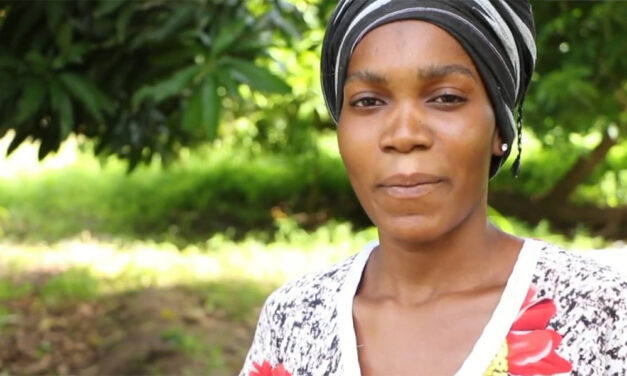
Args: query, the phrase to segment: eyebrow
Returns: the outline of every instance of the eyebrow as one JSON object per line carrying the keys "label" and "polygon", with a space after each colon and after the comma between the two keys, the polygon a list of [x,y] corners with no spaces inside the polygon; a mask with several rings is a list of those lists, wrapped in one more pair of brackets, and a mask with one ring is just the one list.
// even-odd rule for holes
{"label": "eyebrow", "polygon": [[[425,68],[418,68],[418,77],[424,80],[430,80],[442,78],[452,74],[461,74],[469,77],[476,81],[477,81],[476,75],[468,68],[462,65],[454,64],[448,65],[430,65]],[[389,81],[381,74],[366,70],[361,70],[352,73],[347,76],[345,83],[353,80],[357,80],[369,83],[385,85]]]}
{"label": "eyebrow", "polygon": [[356,80],[377,84],[381,84],[383,85],[387,84],[387,79],[383,75],[366,70],[362,70],[349,74],[346,79],[344,83],[348,83],[349,81]]}
{"label": "eyebrow", "polygon": [[418,75],[420,78],[425,80],[442,78],[448,75],[453,74],[460,74],[465,75],[477,81],[476,77],[470,69],[462,65],[454,64],[449,65],[430,65],[425,68],[418,68]]}

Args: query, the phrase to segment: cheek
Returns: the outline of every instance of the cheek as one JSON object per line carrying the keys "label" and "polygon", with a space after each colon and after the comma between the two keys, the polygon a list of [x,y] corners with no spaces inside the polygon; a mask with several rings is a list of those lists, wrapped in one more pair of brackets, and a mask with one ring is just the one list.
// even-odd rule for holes
{"label": "cheek", "polygon": [[360,146],[363,142],[359,134],[350,130],[348,124],[342,124],[341,121],[338,125],[338,144],[341,157],[352,183],[354,182],[355,175],[359,173],[360,169],[358,167],[363,164],[362,157],[364,153],[360,153]]}
{"label": "cheek", "polygon": [[444,152],[453,168],[457,167],[468,172],[475,172],[473,175],[483,178],[481,174],[476,173],[478,170],[489,169],[489,165],[492,153],[493,136],[495,125],[493,112],[490,105],[478,107],[475,111],[470,112],[465,116],[461,118],[457,117],[456,122],[454,116],[447,124],[450,126],[444,127],[440,134],[442,140],[441,145],[447,149]]}
{"label": "cheek", "polygon": [[346,169],[351,183],[358,196],[368,187],[375,164],[377,155],[375,150],[376,144],[373,139],[373,135],[369,134],[364,127],[360,127],[356,124],[340,120],[338,127],[338,144],[341,157]]}

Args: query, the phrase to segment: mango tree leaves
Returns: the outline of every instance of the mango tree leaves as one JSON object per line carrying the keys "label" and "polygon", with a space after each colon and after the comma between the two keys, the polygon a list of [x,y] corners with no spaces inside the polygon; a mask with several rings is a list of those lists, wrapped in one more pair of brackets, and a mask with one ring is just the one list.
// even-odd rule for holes
{"label": "mango tree leaves", "polygon": [[81,102],[89,113],[99,122],[103,122],[103,116],[102,111],[108,101],[105,96],[96,86],[96,85],[79,75],[72,73],[64,73],[59,76],[59,80],[73,97],[77,101]]}
{"label": "mango tree leaves", "polygon": [[69,95],[66,92],[55,79],[49,86],[49,92],[53,111],[55,111],[59,118],[59,122],[61,133],[61,140],[64,140],[72,131],[74,124],[74,118],[72,106],[72,102]]}
{"label": "mango tree leaves", "polygon": [[[222,0],[185,2],[98,0],[94,1],[67,1],[62,4],[0,1],[0,77],[11,77],[0,81],[0,135],[12,128],[16,133],[11,151],[29,136],[42,142],[41,157],[53,150],[71,133],[83,134],[98,141],[98,151],[115,154],[130,161],[132,166],[158,152],[166,160],[183,145],[217,137],[223,98],[230,97],[230,103],[247,100],[240,97],[238,85],[245,85],[264,93],[289,93],[289,87],[268,69],[271,58],[268,50],[276,43],[284,46],[291,41],[281,34],[287,27],[295,34],[302,22],[301,14],[281,1],[251,4],[244,1]],[[231,110],[240,106],[230,105]]]}
{"label": "mango tree leaves", "polygon": [[145,86],[139,89],[132,98],[133,106],[138,106],[145,98],[152,98],[157,103],[158,103],[170,97],[180,94],[182,90],[189,86],[195,76],[200,72],[201,68],[202,67],[194,65],[192,66],[186,67],[174,73],[165,79],[154,84]]}
{"label": "mango tree leaves", "polygon": [[227,66],[231,69],[232,75],[235,79],[251,87],[252,89],[270,93],[286,94],[290,92],[290,88],[283,80],[271,73],[265,68],[259,67],[250,62],[235,58],[228,58],[223,60],[223,64]]}
{"label": "mango tree leaves", "polygon": [[538,59],[535,78],[530,87],[527,103],[528,124],[540,136],[541,140],[559,138],[566,142],[573,133],[583,134],[603,130],[613,123],[621,129],[622,137],[627,133],[627,122],[622,121],[622,114],[627,114],[627,106],[619,101],[619,94],[627,84],[625,50],[627,43],[627,7],[617,2],[555,2],[533,1],[533,7],[537,29]]}
{"label": "mango tree leaves", "polygon": [[201,106],[200,117],[200,125],[205,129],[208,136],[211,139],[215,138],[219,121],[220,105],[220,100],[217,91],[216,80],[211,76],[206,76],[199,89]]}
{"label": "mango tree leaves", "polygon": [[20,124],[32,118],[39,109],[43,101],[45,93],[45,87],[41,80],[34,78],[29,78],[24,80],[22,92],[17,104],[17,113],[15,117],[16,123]]}

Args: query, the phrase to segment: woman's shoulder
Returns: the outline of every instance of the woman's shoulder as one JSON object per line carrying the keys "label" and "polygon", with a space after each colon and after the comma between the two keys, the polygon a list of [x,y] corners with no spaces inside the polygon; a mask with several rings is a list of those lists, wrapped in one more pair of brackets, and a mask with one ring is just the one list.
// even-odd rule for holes
{"label": "woman's shoulder", "polygon": [[266,302],[267,306],[293,310],[301,310],[304,308],[312,309],[333,306],[335,305],[336,297],[340,290],[348,273],[359,254],[358,253],[319,271],[309,273],[294,280],[287,282],[275,290],[268,298]]}
{"label": "woman's shoulder", "polygon": [[579,374],[596,374],[603,369],[603,374],[613,375],[624,374],[627,357],[627,277],[606,263],[600,263],[589,255],[575,253],[545,242],[534,241],[540,251],[534,281],[541,297],[552,299],[556,309],[555,315],[551,320],[551,327],[563,336],[560,351],[564,357],[573,361],[573,365]]}
{"label": "woman's shoulder", "polygon": [[[602,263],[592,257],[594,251],[574,252],[544,241],[536,240],[532,240],[539,249],[538,266],[538,270],[537,277],[549,281],[584,290],[598,290],[602,291],[609,288],[610,290],[620,289],[620,295],[627,293],[627,275],[620,272],[612,266],[611,262]],[[586,252],[591,252],[587,255],[586,256]],[[624,259],[627,260],[627,254]]]}
{"label": "woman's shoulder", "polygon": [[616,270],[606,263],[601,263],[589,256],[566,250],[558,246],[543,242],[536,242],[540,249],[537,268],[534,277],[534,283],[543,295],[554,298],[564,315],[587,316],[592,320],[598,320],[600,327],[603,320],[607,320],[604,325],[619,321],[619,317],[627,317],[627,275]]}

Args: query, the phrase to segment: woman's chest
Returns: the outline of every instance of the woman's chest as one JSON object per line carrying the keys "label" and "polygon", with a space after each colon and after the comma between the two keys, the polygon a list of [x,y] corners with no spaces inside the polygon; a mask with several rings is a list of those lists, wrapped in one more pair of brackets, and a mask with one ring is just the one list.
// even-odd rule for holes
{"label": "woman's chest", "polygon": [[474,299],[452,300],[417,308],[374,307],[362,304],[356,299],[354,309],[354,318],[358,355],[362,376],[383,374],[406,375],[454,375],[468,357],[488,322],[498,299],[497,295]]}

